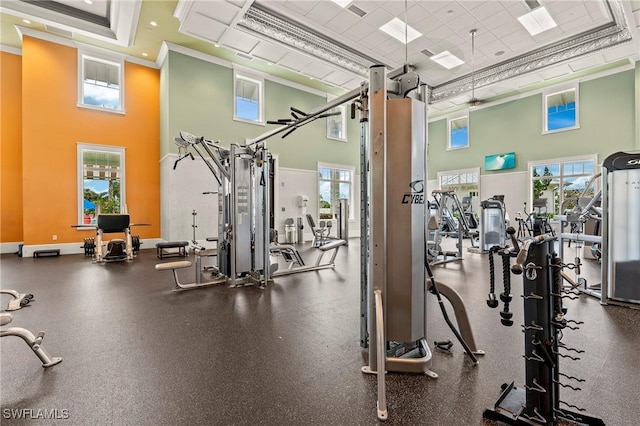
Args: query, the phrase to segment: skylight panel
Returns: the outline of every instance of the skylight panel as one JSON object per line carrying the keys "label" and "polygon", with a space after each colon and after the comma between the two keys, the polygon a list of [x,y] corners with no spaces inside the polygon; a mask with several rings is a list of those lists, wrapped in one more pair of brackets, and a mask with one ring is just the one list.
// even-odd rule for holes
{"label": "skylight panel", "polygon": [[519,21],[532,36],[534,36],[540,33],[556,27],[558,26],[545,7],[541,6],[522,16],[518,17]]}
{"label": "skylight panel", "polygon": [[430,57],[430,59],[447,69],[451,69],[464,64],[464,61],[459,58],[446,50],[442,52],[437,54]]}
{"label": "skylight panel", "polygon": [[[382,31],[393,37],[399,41],[406,44],[422,36],[422,33],[421,33],[410,26],[405,24],[406,23],[397,18],[393,18],[393,19],[379,28]],[[406,29],[406,35],[405,32],[405,27]]]}
{"label": "skylight panel", "polygon": [[345,8],[346,7],[350,4],[352,0],[330,0],[332,1],[336,4],[340,6],[341,8]]}

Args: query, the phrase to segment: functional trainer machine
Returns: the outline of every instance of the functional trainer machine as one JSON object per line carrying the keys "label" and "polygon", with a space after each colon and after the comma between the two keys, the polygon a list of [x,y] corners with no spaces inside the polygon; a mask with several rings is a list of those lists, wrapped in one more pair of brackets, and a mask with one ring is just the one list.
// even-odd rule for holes
{"label": "functional trainer machine", "polygon": [[218,185],[219,209],[219,232],[217,252],[217,266],[208,271],[212,276],[211,280],[199,280],[201,271],[200,260],[205,253],[196,251],[196,282],[188,285],[179,283],[175,269],[190,267],[192,262],[182,261],[156,265],[157,270],[173,270],[176,281],[176,288],[189,289],[225,282],[232,286],[255,284],[264,288],[277,264],[272,263],[269,252],[270,230],[273,226],[272,198],[272,175],[273,159],[265,144],[257,144],[253,146],[232,144],[227,148],[220,147],[218,143],[182,131],[175,141],[180,150],[184,152],[177,161],[187,157],[194,157],[187,151],[192,148],[203,160],[213,175]]}
{"label": "functional trainer machine", "polygon": [[602,200],[603,209],[602,262],[602,303],[610,303],[632,305],[640,304],[640,213],[640,152],[618,152],[607,157],[603,162],[603,177]]}
{"label": "functional trainer machine", "polygon": [[385,371],[392,371],[425,374],[434,378],[438,375],[430,370],[431,352],[426,341],[426,296],[430,291],[435,293],[443,310],[441,294],[452,302],[460,329],[459,333],[445,315],[445,319],[461,342],[472,361],[477,364],[476,355],[484,352],[477,350],[461,297],[453,290],[424,273],[428,268],[425,237],[426,215],[425,203],[426,143],[427,139],[426,128],[428,90],[426,85],[420,85],[418,75],[404,67],[387,75],[384,66],[375,66],[370,69],[369,85],[363,84],[357,93],[352,93],[361,112],[361,209],[361,346],[368,350],[368,364],[362,368],[362,372],[377,374],[378,380],[377,416],[381,421],[387,418]]}
{"label": "functional trainer machine", "polygon": [[[562,299],[566,297],[575,298],[575,293],[563,291],[562,269],[572,265],[565,265],[553,250],[557,237],[546,234],[527,239],[520,249],[515,229],[509,227],[513,247],[495,247],[491,249],[490,266],[491,287],[487,303],[490,308],[498,308],[499,302],[495,294],[495,275],[493,265],[493,253],[499,253],[502,258],[504,291],[499,295],[504,307],[500,314],[502,325],[513,326],[512,314],[509,310],[509,304],[512,300],[510,274],[523,275],[524,322],[523,327],[525,348],[525,384],[522,388],[516,387],[514,382],[502,384],[502,393],[492,409],[486,409],[482,416],[487,419],[513,425],[554,425],[559,424],[604,425],[603,420],[584,414],[583,410],[560,400],[560,387],[577,391],[584,380],[561,373],[559,365],[560,358],[578,360],[582,350],[569,347],[561,341],[565,330],[576,330],[581,323],[566,318],[567,309],[563,306]],[[509,265],[512,257],[517,257],[513,266]],[[581,412],[569,411],[573,408]]]}

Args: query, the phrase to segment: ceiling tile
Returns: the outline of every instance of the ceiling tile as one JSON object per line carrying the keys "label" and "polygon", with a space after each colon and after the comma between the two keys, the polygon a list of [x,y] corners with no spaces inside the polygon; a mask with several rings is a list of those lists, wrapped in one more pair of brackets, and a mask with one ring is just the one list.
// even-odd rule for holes
{"label": "ceiling tile", "polygon": [[313,9],[316,5],[316,3],[311,1],[286,1],[283,6],[295,12],[300,14],[305,15]]}
{"label": "ceiling tile", "polygon": [[385,24],[394,18],[393,14],[382,8],[376,8],[366,15],[364,16],[364,20],[370,25],[376,28],[378,28]]}
{"label": "ceiling tile", "polygon": [[285,56],[288,51],[289,50],[279,45],[274,44],[266,41],[261,41],[250,53],[254,56],[258,58],[262,59],[268,62],[276,63]]}
{"label": "ceiling tile", "polygon": [[565,75],[571,74],[572,70],[567,64],[563,64],[558,66],[548,67],[538,72],[545,80],[556,78]]}
{"label": "ceiling tile", "polygon": [[251,35],[235,29],[229,28],[225,34],[224,39],[220,41],[225,45],[235,50],[240,51],[244,53],[248,53],[252,51],[257,45],[260,41],[259,39]]}
{"label": "ceiling tile", "polygon": [[530,73],[526,74],[514,79],[515,87],[518,88],[522,88],[543,81],[543,77],[537,73],[533,72],[535,73]]}
{"label": "ceiling tile", "polygon": [[603,58],[600,54],[595,54],[572,61],[569,65],[573,72],[580,71],[592,67],[603,65],[605,62]]}
{"label": "ceiling tile", "polygon": [[517,18],[529,12],[530,10],[526,5],[525,1],[516,1],[512,2],[506,2],[505,5],[506,10],[515,18]]}
{"label": "ceiling tile", "polygon": [[405,1],[397,1],[391,0],[383,3],[381,7],[391,13],[394,17],[398,17],[404,20],[405,12]]}
{"label": "ceiling tile", "polygon": [[500,2],[496,1],[489,1],[484,3],[481,7],[476,8],[470,13],[479,21],[490,20],[494,20],[494,16],[501,12],[505,10],[504,6]]}
{"label": "ceiling tile", "polygon": [[373,50],[377,48],[381,44],[388,40],[389,37],[380,30],[376,29],[366,37],[360,40],[361,44]]}
{"label": "ceiling tile", "polygon": [[338,86],[343,86],[348,82],[353,79],[353,75],[347,73],[342,71],[337,70],[333,70],[332,72],[324,77],[323,80],[327,81],[332,84]]}
{"label": "ceiling tile", "polygon": [[327,1],[325,2],[317,2],[315,7],[308,12],[305,16],[310,19],[314,22],[320,25],[323,25],[340,13],[342,10],[340,7],[332,2]]}
{"label": "ceiling tile", "polygon": [[469,13],[465,13],[457,19],[453,20],[448,23],[449,26],[452,30],[461,35],[468,35],[470,30],[476,28],[479,20]]}
{"label": "ceiling tile", "polygon": [[349,11],[343,10],[338,14],[334,17],[325,24],[325,27],[338,33],[342,33],[352,26],[359,22],[358,16]]}
{"label": "ceiling tile", "polygon": [[592,19],[587,10],[583,4],[579,2],[568,2],[571,4],[568,6],[562,5],[558,3],[552,3],[548,4],[547,8],[556,23],[560,26],[566,23],[584,16],[589,16],[590,20]]}
{"label": "ceiling tile", "polygon": [[628,57],[633,57],[633,59],[637,59],[638,55],[638,51],[636,45],[632,43],[627,43],[607,50],[602,53],[602,54],[606,62],[611,62]]}
{"label": "ceiling tile", "polygon": [[[359,20],[356,24],[349,27],[343,32],[343,35],[354,41],[359,41],[366,38],[370,35],[375,32],[379,32],[382,34],[378,29],[373,27],[363,20]],[[370,47],[376,47],[375,46]]]}
{"label": "ceiling tile", "polygon": [[291,51],[290,51],[277,63],[295,71],[299,71],[306,67],[310,63],[312,62],[312,59],[304,55]]}
{"label": "ceiling tile", "polygon": [[186,32],[194,36],[205,39],[212,42],[217,43],[228,27],[221,23],[203,15],[197,13],[193,13],[187,18],[184,28]]}
{"label": "ceiling tile", "polygon": [[241,12],[240,8],[230,3],[221,1],[211,2],[204,1],[206,2],[194,2],[194,6],[196,7],[196,12],[215,20],[225,24],[230,25],[236,16]]}
{"label": "ceiling tile", "polygon": [[309,76],[313,77],[317,79],[323,79],[335,69],[331,66],[326,64],[318,60],[314,60],[303,68],[301,72]]}
{"label": "ceiling tile", "polygon": [[[418,3],[413,5],[408,8],[407,18],[407,22],[408,22],[410,26],[415,26],[415,24],[426,18],[430,18],[432,15]],[[404,19],[404,14],[402,14],[401,19]]]}

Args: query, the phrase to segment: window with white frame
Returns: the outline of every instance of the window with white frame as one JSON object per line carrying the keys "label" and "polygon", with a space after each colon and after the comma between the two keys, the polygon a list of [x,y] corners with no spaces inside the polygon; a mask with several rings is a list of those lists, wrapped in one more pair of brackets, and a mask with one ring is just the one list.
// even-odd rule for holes
{"label": "window with white frame", "polygon": [[578,101],[578,86],[576,85],[569,89],[543,94],[543,122],[543,133],[547,133],[559,131],[579,128]]}
{"label": "window with white frame", "polygon": [[349,219],[354,219],[353,204],[353,182],[355,170],[352,166],[348,166],[331,164],[319,163],[318,168],[319,219],[323,220],[336,218],[340,199],[347,199],[349,206]]}
{"label": "window with white frame", "polygon": [[594,187],[586,188],[587,183],[596,172],[596,156],[589,156],[561,159],[547,160],[529,163],[532,208],[534,213],[543,214],[563,214],[574,207],[578,198],[582,194],[586,197],[593,197],[596,191]]}
{"label": "window with white frame", "polygon": [[78,106],[115,112],[124,113],[124,59],[108,55],[102,55],[95,52],[86,52],[78,51],[78,74],[80,78],[78,80]]}
{"label": "window with white frame", "polygon": [[264,79],[249,75],[234,70],[234,119],[253,123],[264,124]]}
{"label": "window with white frame", "polygon": [[469,123],[468,116],[464,116],[451,119],[448,119],[448,149],[454,149],[465,148],[469,146]]}
{"label": "window with white frame", "polygon": [[78,144],[77,152],[78,162],[78,210],[79,224],[95,225],[97,213],[120,213],[124,211],[125,189],[125,149],[121,147],[82,144]]}
{"label": "window with white frame", "polygon": [[346,105],[340,105],[328,111],[328,113],[340,113],[338,114],[327,117],[327,138],[332,139],[343,141],[347,141],[347,126]]}
{"label": "window with white frame", "polygon": [[479,167],[473,169],[457,170],[438,172],[438,181],[440,190],[450,190],[455,192],[463,206],[467,210],[478,212],[479,208],[480,180],[479,182],[480,171]]}

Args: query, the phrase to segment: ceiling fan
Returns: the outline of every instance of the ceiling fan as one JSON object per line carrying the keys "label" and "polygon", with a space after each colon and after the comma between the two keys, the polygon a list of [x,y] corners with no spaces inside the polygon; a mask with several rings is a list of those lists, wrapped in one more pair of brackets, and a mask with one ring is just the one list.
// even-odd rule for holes
{"label": "ceiling fan", "polygon": [[475,66],[474,62],[475,52],[475,37],[477,33],[477,29],[470,30],[472,52],[472,56],[471,60],[472,64],[471,85],[471,97],[467,104],[470,108],[475,107],[481,104],[483,101],[475,97]]}

